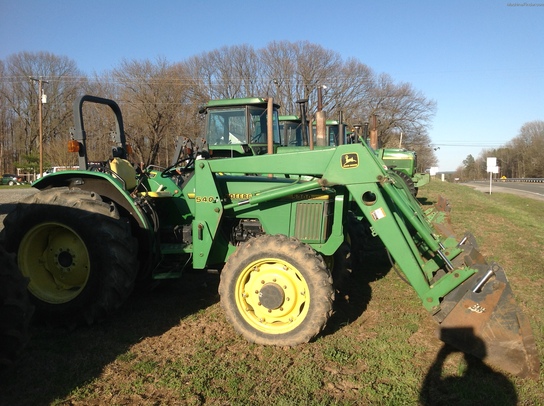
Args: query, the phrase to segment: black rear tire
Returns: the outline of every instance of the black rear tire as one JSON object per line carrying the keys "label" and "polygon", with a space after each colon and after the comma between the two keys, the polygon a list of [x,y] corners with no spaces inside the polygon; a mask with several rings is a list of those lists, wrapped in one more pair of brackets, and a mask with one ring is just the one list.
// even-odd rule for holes
{"label": "black rear tire", "polygon": [[14,256],[6,252],[3,247],[0,247],[0,361],[0,370],[12,364],[19,356],[29,339],[29,326],[33,312],[33,308],[28,297],[27,290],[27,282],[23,277],[17,268]]}
{"label": "black rear tire", "polygon": [[229,258],[221,274],[219,289],[221,304],[228,320],[238,332],[251,342],[267,345],[293,346],[310,341],[322,331],[332,313],[334,297],[332,278],[322,257],[309,246],[293,238],[289,238],[283,235],[263,235],[251,239],[240,246]]}
{"label": "black rear tire", "polygon": [[36,319],[62,325],[90,324],[103,318],[120,306],[132,292],[138,270],[137,251],[137,240],[131,236],[129,221],[120,217],[115,205],[104,201],[95,193],[76,189],[56,188],[39,192],[17,205],[4,221],[6,249],[17,254],[18,266],[23,275],[29,279],[28,291],[36,309]]}

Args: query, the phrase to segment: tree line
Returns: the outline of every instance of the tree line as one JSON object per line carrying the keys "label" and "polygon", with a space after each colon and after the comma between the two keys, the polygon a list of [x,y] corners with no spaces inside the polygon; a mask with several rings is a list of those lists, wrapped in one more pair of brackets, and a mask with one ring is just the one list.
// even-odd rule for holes
{"label": "tree line", "polygon": [[[420,172],[437,164],[429,135],[431,121],[436,111],[436,104],[408,83],[399,83],[386,73],[377,74],[368,66],[354,58],[343,60],[338,53],[306,41],[294,42],[278,41],[258,50],[248,45],[226,46],[173,63],[161,57],[155,60],[124,60],[114,69],[92,76],[84,74],[70,58],[45,52],[20,52],[0,61],[0,165],[3,172],[11,172],[17,167],[37,169],[39,142],[38,87],[35,78],[41,79],[48,103],[42,105],[42,116],[44,167],[77,164],[75,155],[67,152],[66,144],[69,139],[69,128],[73,125],[72,104],[78,95],[89,94],[114,99],[123,111],[126,136],[135,151],[132,160],[149,164],[164,165],[170,162],[177,136],[181,135],[194,139],[203,133],[203,120],[198,111],[208,100],[241,97],[271,97],[281,106],[279,114],[298,114],[296,100],[308,98],[310,117],[317,111],[317,87],[322,88],[322,107],[328,119],[337,119],[341,111],[347,125],[364,124],[375,114],[378,119],[378,133],[383,147],[398,147],[402,136],[402,147],[417,151]],[[113,118],[105,105],[85,108],[89,158],[108,156],[111,144],[109,130],[113,129]]]}
{"label": "tree line", "polygon": [[487,171],[487,157],[493,157],[497,158],[497,164],[499,171],[495,176],[499,178],[503,176],[507,178],[544,178],[544,121],[540,120],[535,120],[522,125],[517,136],[500,148],[488,149],[484,149],[476,159],[472,155],[468,155],[456,172],[456,176],[460,177],[466,180],[483,179],[490,177]]}

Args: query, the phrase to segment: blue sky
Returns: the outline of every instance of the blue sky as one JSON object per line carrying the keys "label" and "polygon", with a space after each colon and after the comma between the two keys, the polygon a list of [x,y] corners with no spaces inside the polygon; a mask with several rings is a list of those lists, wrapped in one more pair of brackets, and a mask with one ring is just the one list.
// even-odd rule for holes
{"label": "blue sky", "polygon": [[224,46],[247,44],[260,48],[275,40],[308,41],[338,52],[344,59],[355,58],[368,65],[377,73],[388,73],[398,82],[408,82],[437,104],[437,113],[433,121],[430,136],[438,157],[440,171],[454,170],[470,154],[477,157],[483,148],[499,147],[517,136],[522,125],[530,121],[544,120],[544,1],[488,0],[379,1],[359,0],[312,1],[198,0],[0,0],[0,59],[22,51],[36,52],[45,51],[74,60],[82,71],[92,74],[118,67],[122,59],[153,60],[160,56],[173,63]]}

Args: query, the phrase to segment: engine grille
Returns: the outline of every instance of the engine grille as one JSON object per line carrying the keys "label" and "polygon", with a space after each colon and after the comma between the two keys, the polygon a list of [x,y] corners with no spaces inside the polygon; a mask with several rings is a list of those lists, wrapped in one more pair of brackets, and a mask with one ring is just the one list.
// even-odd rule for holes
{"label": "engine grille", "polygon": [[328,238],[332,224],[332,206],[329,201],[319,201],[317,202],[301,202],[296,205],[295,225],[294,236],[302,241],[310,243],[316,243],[323,242]]}

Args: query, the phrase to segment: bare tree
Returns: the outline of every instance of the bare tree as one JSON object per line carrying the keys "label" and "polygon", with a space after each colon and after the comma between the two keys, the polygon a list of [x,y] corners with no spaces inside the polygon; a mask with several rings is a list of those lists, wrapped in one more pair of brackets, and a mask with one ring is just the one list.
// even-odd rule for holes
{"label": "bare tree", "polygon": [[295,82],[293,79],[296,74],[297,69],[296,56],[296,50],[286,42],[273,42],[258,52],[261,60],[263,83],[263,91],[268,96],[272,96],[276,102],[280,105],[280,114],[296,114],[294,102],[300,98],[295,92]]}
{"label": "bare tree", "polygon": [[503,147],[496,149],[482,151],[480,156],[484,157],[489,156],[497,157],[501,172],[504,176],[520,178],[527,177],[533,177],[540,178],[544,177],[544,121],[540,120],[536,120],[524,124],[520,129],[519,134]]}
{"label": "bare tree", "polygon": [[[337,52],[327,50],[319,45],[313,44],[307,41],[301,41],[293,43],[288,41],[270,42],[264,49],[259,50],[259,56],[261,60],[263,83],[263,91],[269,95],[273,94],[282,107],[281,114],[298,114],[296,100],[303,99],[309,99],[310,111],[315,111],[317,104],[317,94],[316,90],[318,86],[324,86],[331,87],[331,83],[342,68],[341,58]],[[324,96],[323,101],[323,109],[333,104],[335,98]]]}
{"label": "bare tree", "polygon": [[261,83],[259,61],[253,48],[248,45],[225,47],[190,58],[184,64],[185,70],[192,79],[196,89],[193,89],[192,100],[202,104],[212,99],[218,99],[257,96],[261,88]]}
{"label": "bare tree", "polygon": [[38,94],[38,86],[30,77],[43,80],[43,90],[47,97],[47,103],[43,105],[42,114],[44,160],[52,161],[55,157],[50,154],[58,148],[57,141],[61,139],[68,141],[68,128],[71,122],[72,114],[72,103],[78,91],[86,81],[74,62],[66,57],[61,57],[45,52],[34,53],[22,52],[8,57],[4,64],[0,89],[1,102],[7,122],[5,131],[11,134],[11,144],[14,154],[10,157],[11,165],[25,156],[31,156],[39,151],[39,127],[38,106],[41,95]]}
{"label": "bare tree", "polygon": [[173,149],[173,145],[176,135],[181,135],[178,122],[181,103],[185,98],[186,87],[184,74],[181,65],[171,65],[163,59],[159,59],[154,63],[148,60],[142,61],[123,61],[120,68],[114,70],[112,76],[119,87],[118,91],[120,103],[125,117],[125,130],[128,142],[132,144],[137,157],[141,162],[154,163],[166,165],[170,160],[168,155]]}
{"label": "bare tree", "polygon": [[[4,98],[3,96],[6,92],[7,83],[2,79],[0,82],[0,94],[2,98],[2,102],[0,104],[0,169],[2,173],[11,172],[10,166],[12,161],[9,153],[15,149],[11,146],[15,145],[11,123],[11,117],[8,106],[3,102]],[[0,78],[5,78],[5,63],[0,60]]]}
{"label": "bare tree", "polygon": [[521,127],[519,135],[513,140],[513,144],[520,150],[524,177],[544,177],[544,121],[539,120],[526,123]]}
{"label": "bare tree", "polygon": [[327,111],[327,116],[336,118],[341,110],[347,123],[355,124],[367,121],[374,113],[379,116],[379,131],[382,145],[391,146],[402,131],[403,135],[403,146],[416,150],[421,157],[421,165],[433,165],[436,161],[427,130],[436,109],[435,102],[426,99],[421,92],[415,91],[410,84],[404,83],[396,84],[389,75],[383,74],[378,76],[366,65],[355,59],[343,62],[338,54],[306,41],[293,43],[285,41],[271,43],[259,52],[262,63],[265,88],[266,94],[273,94],[282,107],[282,114],[297,114],[295,100],[308,97],[310,105],[310,113],[317,109],[316,88],[323,85],[327,87],[322,94],[323,109]]}
{"label": "bare tree", "polygon": [[379,118],[379,132],[383,146],[393,146],[398,140],[398,134],[402,131],[405,145],[411,145],[414,149],[420,145],[429,145],[431,140],[425,140],[426,130],[436,110],[436,102],[427,99],[421,92],[414,90],[411,84],[407,83],[396,84],[388,74],[380,75],[375,88],[371,93],[370,99],[371,109],[370,114],[377,114]]}
{"label": "bare tree", "polygon": [[375,74],[368,66],[355,59],[350,59],[344,63],[339,71],[331,76],[329,80],[330,88],[329,116],[335,116],[341,110],[344,114],[345,120],[353,124],[360,123],[362,118],[369,118],[371,109],[371,100],[372,92],[375,86]]}
{"label": "bare tree", "polygon": [[[416,150],[421,157],[422,164],[430,165],[436,162],[428,134],[428,127],[436,109],[435,102],[428,100],[408,83],[396,84],[388,74],[377,75],[366,65],[355,59],[343,62],[338,53],[308,42],[274,41],[256,52],[248,46],[236,47],[226,47],[191,58],[184,65],[194,84],[191,91],[191,100],[193,105],[206,103],[209,99],[255,96],[272,96],[280,106],[280,114],[298,114],[297,99],[308,99],[310,117],[317,110],[317,88],[322,86],[322,106],[329,118],[337,118],[339,112],[343,111],[345,122],[353,124],[368,121],[372,114],[378,114],[382,144],[386,146],[394,142],[399,133],[403,132],[403,146]],[[256,55],[260,58],[258,62],[248,64]]]}
{"label": "bare tree", "polygon": [[[310,117],[317,108],[317,88],[322,88],[322,106],[329,118],[336,118],[341,110],[344,115],[344,121],[351,125],[367,121],[375,113],[379,119],[379,131],[383,145],[390,146],[398,142],[402,133],[402,146],[418,151],[420,162],[434,163],[435,159],[428,136],[428,128],[436,107],[434,102],[427,99],[408,83],[395,83],[388,74],[375,75],[368,66],[353,58],[344,62],[338,53],[306,41],[293,42],[280,41],[271,43],[257,51],[249,45],[224,47],[192,57],[174,65],[162,59],[155,61],[123,61],[119,67],[104,75],[85,81],[69,62],[64,77],[72,79],[62,82],[54,79],[50,69],[46,73],[38,69],[25,67],[28,57],[23,55],[8,62],[4,68],[1,94],[7,102],[2,104],[2,114],[10,113],[3,122],[10,127],[2,132],[14,134],[10,142],[18,144],[16,150],[26,154],[35,152],[37,132],[35,110],[37,95],[35,87],[25,78],[30,75],[47,77],[49,84],[62,83],[75,85],[72,92],[64,91],[63,106],[48,106],[48,144],[55,145],[54,140],[62,138],[67,118],[71,117],[71,106],[77,90],[117,100],[123,110],[127,137],[135,149],[137,161],[168,163],[176,135],[184,135],[194,139],[202,133],[202,123],[197,113],[199,107],[211,99],[258,96],[264,97],[271,96],[280,104],[282,114],[298,114],[297,99],[309,99]],[[88,108],[88,134],[96,134],[96,150],[103,150],[107,144],[107,137],[100,130],[101,125],[112,125],[108,120],[97,115],[97,108]],[[15,87],[7,78],[17,78]],[[16,66],[21,66],[20,71],[12,71]],[[4,145],[8,138],[3,134]],[[54,160],[63,159],[55,155]]]}

